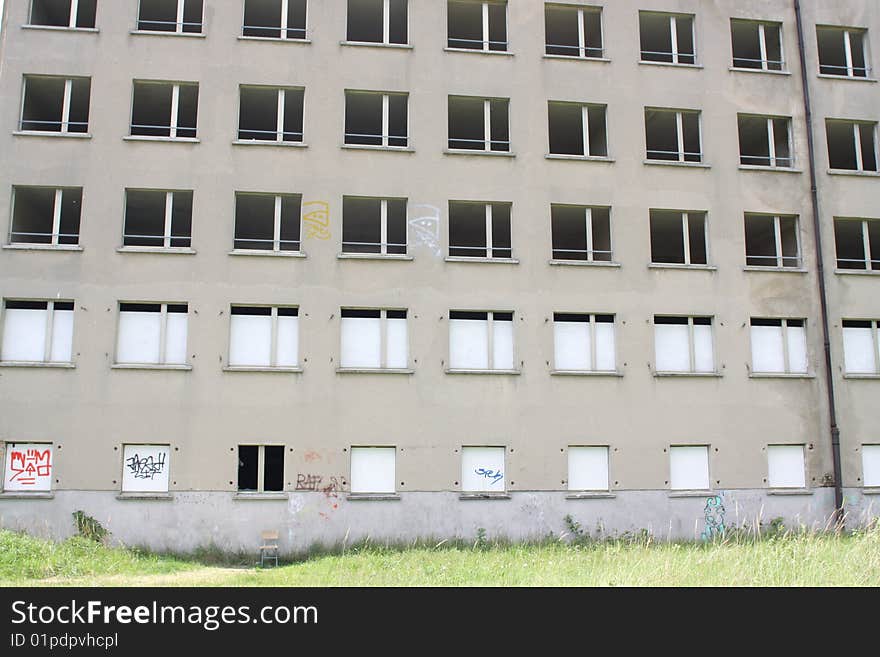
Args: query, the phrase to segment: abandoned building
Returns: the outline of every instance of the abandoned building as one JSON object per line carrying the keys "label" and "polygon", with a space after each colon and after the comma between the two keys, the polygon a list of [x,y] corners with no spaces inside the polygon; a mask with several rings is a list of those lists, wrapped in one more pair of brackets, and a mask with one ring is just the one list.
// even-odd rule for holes
{"label": "abandoned building", "polygon": [[646,530],[659,539],[711,537],[723,527],[783,520],[790,525],[825,526],[840,507],[850,528],[880,515],[880,175],[878,168],[880,6],[872,0],[227,0],[6,0],[0,37],[0,420],[0,525],[59,538],[74,532],[71,514],[79,509],[99,520],[119,542],[161,549],[254,549],[263,531],[279,531],[282,553],[345,540],[410,541],[416,538],[535,538],[565,532],[568,514],[594,536]]}

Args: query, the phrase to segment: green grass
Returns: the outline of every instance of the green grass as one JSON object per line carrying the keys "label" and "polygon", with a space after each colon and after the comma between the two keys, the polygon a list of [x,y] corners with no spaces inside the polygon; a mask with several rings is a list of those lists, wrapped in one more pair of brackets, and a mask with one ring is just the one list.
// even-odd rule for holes
{"label": "green grass", "polygon": [[[734,536],[715,543],[656,543],[649,537],[601,542],[548,540],[539,544],[448,544],[394,548],[367,544],[348,548],[344,552],[324,553],[277,568],[263,569],[217,562],[217,555],[161,556],[131,549],[109,548],[79,537],[57,544],[7,531],[0,531],[0,585],[229,586],[611,586],[880,586],[880,527],[852,533],[779,532],[767,537]],[[211,557],[215,565],[206,565],[207,557]]]}

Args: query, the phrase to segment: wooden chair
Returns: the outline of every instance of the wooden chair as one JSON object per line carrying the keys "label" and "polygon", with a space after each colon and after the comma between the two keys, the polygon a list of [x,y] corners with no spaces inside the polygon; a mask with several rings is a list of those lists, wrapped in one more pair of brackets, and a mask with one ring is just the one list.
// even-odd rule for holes
{"label": "wooden chair", "polygon": [[277,531],[265,531],[261,532],[260,561],[261,567],[264,567],[267,561],[273,561],[276,568],[278,564],[278,559],[279,547],[278,543],[279,537],[279,532]]}

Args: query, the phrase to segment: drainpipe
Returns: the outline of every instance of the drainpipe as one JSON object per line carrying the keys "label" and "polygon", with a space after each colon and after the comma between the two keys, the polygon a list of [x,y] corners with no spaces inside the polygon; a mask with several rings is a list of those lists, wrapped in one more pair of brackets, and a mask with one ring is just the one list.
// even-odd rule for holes
{"label": "drainpipe", "polygon": [[843,525],[843,495],[840,450],[840,433],[837,420],[832,364],[824,261],[821,234],[819,202],[818,196],[811,102],[805,52],[805,43],[800,0],[794,0],[797,29],[808,147],[813,223],[817,262],[817,272],[822,322],[826,385],[828,400],[835,497],[835,507],[834,518],[839,527]]}

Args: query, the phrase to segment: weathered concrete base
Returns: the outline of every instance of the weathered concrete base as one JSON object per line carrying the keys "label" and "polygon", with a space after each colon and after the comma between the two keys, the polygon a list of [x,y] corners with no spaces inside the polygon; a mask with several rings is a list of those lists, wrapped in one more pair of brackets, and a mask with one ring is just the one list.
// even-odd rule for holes
{"label": "weathered concrete base", "polygon": [[[401,493],[398,500],[353,500],[344,494],[292,493],[279,499],[238,499],[227,492],[178,492],[166,500],[120,500],[114,492],[58,491],[51,500],[0,499],[0,526],[60,540],[76,532],[70,515],[78,509],[94,517],[110,531],[113,542],[160,551],[188,552],[209,546],[227,552],[256,552],[262,530],[279,529],[281,550],[286,554],[307,552],[310,546],[348,544],[366,539],[382,543],[404,544],[419,539],[474,539],[482,527],[487,539],[523,540],[556,537],[569,531],[565,518],[568,514],[594,539],[647,532],[658,540],[699,539],[707,527],[707,495],[678,496],[667,491],[623,491],[610,498],[568,499],[564,492],[513,492],[508,499],[462,499],[454,492]],[[806,494],[770,494],[765,490],[718,490],[724,510],[723,520],[726,527],[752,527],[782,518],[787,527],[826,528],[833,506],[833,488],[820,488]],[[858,489],[848,489],[846,495],[849,528],[861,526],[880,515],[880,496],[865,495]]]}

